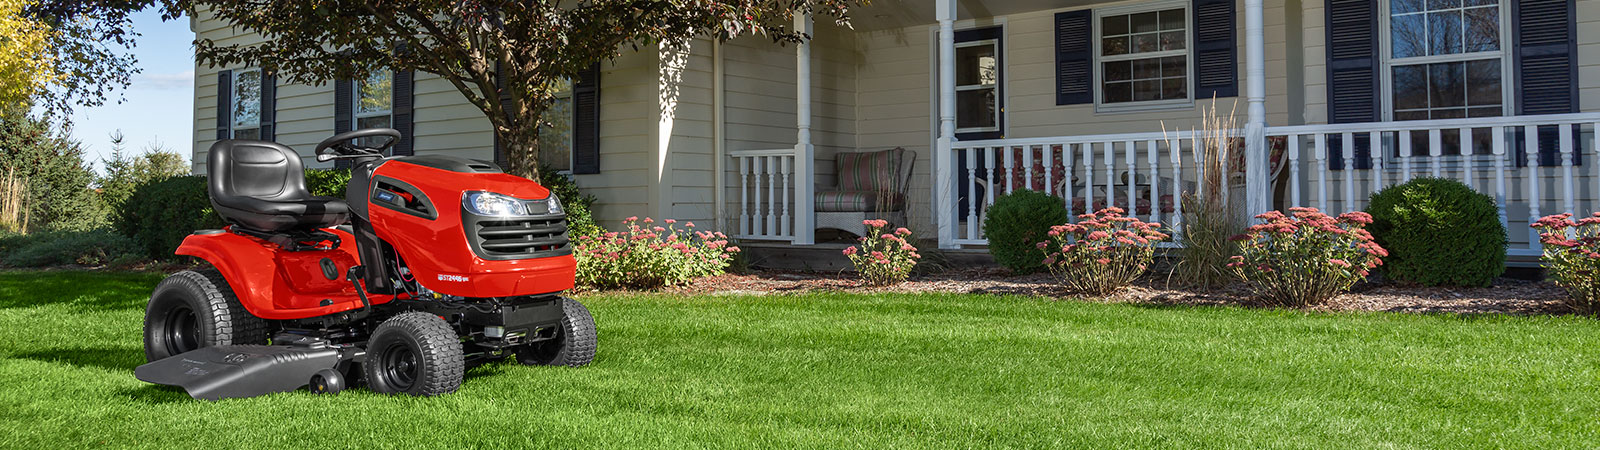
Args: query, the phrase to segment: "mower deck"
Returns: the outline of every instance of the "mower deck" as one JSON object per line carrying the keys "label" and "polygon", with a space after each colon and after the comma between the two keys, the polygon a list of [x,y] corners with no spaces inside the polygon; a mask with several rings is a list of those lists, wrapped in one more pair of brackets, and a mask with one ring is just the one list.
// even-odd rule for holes
{"label": "mower deck", "polygon": [[331,346],[324,339],[304,338],[285,345],[235,345],[206,347],[139,366],[135,370],[136,377],[141,381],[184,388],[193,398],[207,400],[250,397],[274,393],[294,391],[309,384],[314,376],[325,370],[337,370],[342,365],[363,356],[363,350],[352,346]]}

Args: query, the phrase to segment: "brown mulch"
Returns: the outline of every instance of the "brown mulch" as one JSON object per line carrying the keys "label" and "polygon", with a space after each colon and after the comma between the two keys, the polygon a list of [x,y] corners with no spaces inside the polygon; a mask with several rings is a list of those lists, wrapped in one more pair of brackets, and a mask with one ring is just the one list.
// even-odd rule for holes
{"label": "brown mulch", "polygon": [[[779,271],[759,271],[748,274],[730,274],[706,278],[667,291],[684,294],[794,294],[812,292],[972,293],[1035,296],[1062,299],[1080,297],[1060,287],[1049,274],[1013,275],[1005,269],[977,268],[916,276],[904,283],[887,287],[864,286],[850,273],[830,273]],[[1465,314],[1561,314],[1569,311],[1561,302],[1565,293],[1553,283],[1501,278],[1488,288],[1457,288],[1406,286],[1393,283],[1364,283],[1323,305],[1307,308],[1316,311],[1376,311]],[[1173,305],[1225,305],[1266,306],[1253,299],[1247,287],[1240,283],[1209,291],[1186,288],[1170,282],[1163,276],[1148,276],[1110,297],[1105,301]]]}

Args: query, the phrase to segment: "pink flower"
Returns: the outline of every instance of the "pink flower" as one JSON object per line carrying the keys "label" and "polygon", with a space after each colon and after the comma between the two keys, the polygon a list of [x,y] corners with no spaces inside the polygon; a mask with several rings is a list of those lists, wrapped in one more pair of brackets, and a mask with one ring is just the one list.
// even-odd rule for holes
{"label": "pink flower", "polygon": [[1088,234],[1087,239],[1090,240],[1100,240],[1109,237],[1109,234],[1103,231],[1095,231]]}
{"label": "pink flower", "polygon": [[906,251],[911,251],[915,250],[915,247],[909,244],[903,244],[900,248],[901,250]]}
{"label": "pink flower", "polygon": [[855,255],[857,253],[858,249],[857,247],[848,247],[843,250],[843,254],[847,256]]}
{"label": "pink flower", "polygon": [[654,222],[652,218],[647,217],[645,218],[644,218],[642,222],[645,223],[652,223]]}
{"label": "pink flower", "polygon": [[1108,264],[1112,261],[1111,260],[1107,258],[1098,258],[1100,259],[1096,259],[1096,262],[1103,265]]}
{"label": "pink flower", "polygon": [[694,223],[692,222],[686,222],[685,225],[686,227],[691,228],[695,227]]}
{"label": "pink flower", "polygon": [[902,227],[895,229],[895,234],[905,236],[905,235],[909,235],[912,233],[909,229]]}
{"label": "pink flower", "polygon": [[880,237],[881,239],[890,240],[894,239],[894,236],[891,234],[882,234]]}
{"label": "pink flower", "polygon": [[1043,260],[1043,264],[1048,265],[1054,264],[1056,262],[1056,258],[1052,256],[1048,257],[1047,257]]}
{"label": "pink flower", "polygon": [[626,218],[625,217],[624,222],[633,222],[638,220],[638,216],[630,216]]}
{"label": "pink flower", "polygon": [[736,253],[741,251],[739,247],[735,246],[731,246],[724,249],[728,252],[732,253]]}
{"label": "pink flower", "polygon": [[1048,246],[1048,242],[1040,242],[1036,244],[1036,248],[1039,249],[1044,249]]}
{"label": "pink flower", "polygon": [[1328,262],[1335,265],[1345,268],[1351,267],[1350,263],[1342,259],[1329,259]]}

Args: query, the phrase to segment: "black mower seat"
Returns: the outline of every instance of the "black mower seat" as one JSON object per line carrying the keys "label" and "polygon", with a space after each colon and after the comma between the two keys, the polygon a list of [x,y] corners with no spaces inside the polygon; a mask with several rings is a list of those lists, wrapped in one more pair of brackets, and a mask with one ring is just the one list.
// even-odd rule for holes
{"label": "black mower seat", "polygon": [[211,146],[208,161],[208,193],[215,210],[229,222],[258,231],[275,232],[334,226],[345,222],[349,215],[349,207],[342,199],[312,196],[306,188],[300,156],[290,148],[273,142],[246,140],[222,140]]}

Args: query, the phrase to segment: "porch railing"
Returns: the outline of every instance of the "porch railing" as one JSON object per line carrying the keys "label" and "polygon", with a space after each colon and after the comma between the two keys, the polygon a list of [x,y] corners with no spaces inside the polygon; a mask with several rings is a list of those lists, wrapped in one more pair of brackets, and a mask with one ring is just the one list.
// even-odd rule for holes
{"label": "porch railing", "polygon": [[738,189],[737,199],[739,207],[735,218],[737,222],[735,237],[746,239],[773,240],[793,240],[795,236],[794,217],[798,208],[794,195],[796,183],[810,180],[799,181],[795,180],[796,149],[792,148],[777,149],[729,151],[738,172],[738,182],[733,185]]}
{"label": "porch railing", "polygon": [[[1228,174],[1224,189],[1267,189],[1276,207],[1311,206],[1333,213],[1363,209],[1375,191],[1422,175],[1456,179],[1496,199],[1500,219],[1513,243],[1510,254],[1533,255],[1540,251],[1536,234],[1525,225],[1547,213],[1600,211],[1600,138],[1595,135],[1600,113],[1577,114],[1270,127],[1265,132],[1271,155],[1268,186],[1244,186],[1242,171]],[[956,245],[986,245],[982,230],[983,213],[998,195],[1020,189],[1047,190],[1063,197],[1074,212],[1117,205],[1140,217],[1181,229],[1182,195],[1196,191],[1201,168],[1193,150],[1197,135],[1184,131],[954,142],[942,162],[939,188],[951,231],[944,234]]]}

